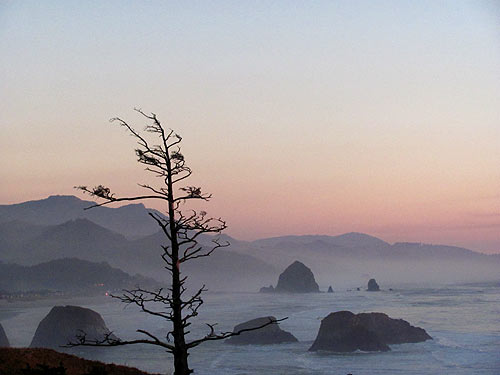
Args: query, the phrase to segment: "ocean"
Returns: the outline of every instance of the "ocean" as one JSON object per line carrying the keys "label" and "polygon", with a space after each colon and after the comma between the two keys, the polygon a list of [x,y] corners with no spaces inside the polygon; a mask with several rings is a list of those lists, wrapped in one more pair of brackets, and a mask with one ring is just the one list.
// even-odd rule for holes
{"label": "ocean", "polygon": [[[233,346],[220,342],[204,343],[190,353],[189,362],[196,374],[259,374],[372,375],[411,374],[500,375],[500,283],[435,286],[423,288],[407,286],[389,291],[372,292],[351,290],[337,290],[332,294],[323,293],[315,294],[205,293],[205,301],[188,337],[194,339],[205,335],[209,331],[205,323],[218,323],[216,330],[229,331],[237,324],[261,316],[289,317],[280,325],[299,339],[298,343],[264,346]],[[434,339],[422,343],[391,345],[391,352],[375,353],[358,352],[347,354],[317,353],[307,352],[317,334],[322,319],[331,312],[348,309],[353,312],[383,312],[394,318],[402,318],[414,325],[424,328]],[[168,330],[164,322],[109,297],[99,297],[59,301],[0,303],[0,319],[12,346],[20,347],[29,345],[38,324],[54,305],[78,305],[90,308],[101,314],[109,328],[121,339],[140,337],[135,329],[146,329],[157,335],[165,335]],[[69,352],[86,358],[136,367],[153,373],[172,374],[172,357],[160,348],[144,345],[111,348],[73,348]]]}

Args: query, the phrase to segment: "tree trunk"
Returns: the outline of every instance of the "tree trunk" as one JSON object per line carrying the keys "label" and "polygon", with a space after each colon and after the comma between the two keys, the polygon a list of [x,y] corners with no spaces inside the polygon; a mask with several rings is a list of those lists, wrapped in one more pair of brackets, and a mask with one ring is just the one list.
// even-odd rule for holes
{"label": "tree trunk", "polygon": [[188,357],[188,353],[186,347],[182,348],[178,348],[176,344],[176,351],[172,354],[174,354],[174,375],[188,375],[192,373],[193,371],[189,368],[187,358]]}
{"label": "tree trunk", "polygon": [[[174,199],[172,177],[170,159],[168,159],[167,164],[168,173],[167,180],[169,211],[169,224],[171,237],[172,253],[172,300],[173,320],[174,352],[174,375],[188,375],[192,373],[188,365],[188,349],[185,342],[184,328],[182,318],[181,282],[180,278],[179,247],[177,235],[177,229],[175,220]],[[169,151],[167,147],[167,156]]]}
{"label": "tree trunk", "polygon": [[[173,312],[174,318],[173,325],[174,347],[175,345],[174,356],[174,375],[187,375],[193,372],[188,368],[188,353],[184,335],[184,329],[182,321],[182,312],[180,292],[180,274],[178,266],[174,266],[173,273],[172,295],[173,299]],[[174,252],[178,254],[178,249]],[[178,259],[178,255],[174,258]]]}

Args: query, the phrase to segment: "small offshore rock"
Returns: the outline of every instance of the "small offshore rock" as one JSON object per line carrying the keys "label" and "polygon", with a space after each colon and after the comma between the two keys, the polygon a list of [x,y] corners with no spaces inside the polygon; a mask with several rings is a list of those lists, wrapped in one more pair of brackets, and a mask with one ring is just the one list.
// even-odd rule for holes
{"label": "small offshore rock", "polygon": [[[275,322],[260,329],[244,332],[236,336],[231,337],[224,342],[228,344],[239,345],[251,345],[249,344],[257,345],[280,344],[284,343],[297,342],[298,340],[290,333],[281,329],[277,323]],[[233,332],[237,332],[244,329],[248,329],[262,326],[271,320],[276,321],[274,316],[267,316],[258,318],[239,324],[233,328]]]}
{"label": "small offshore rock", "polygon": [[264,287],[260,288],[259,292],[262,293],[274,293],[275,291],[274,287],[271,285],[268,287]]}
{"label": "small offshore rock", "polygon": [[378,284],[375,279],[371,279],[368,281],[367,290],[370,291],[380,291],[379,285]]}

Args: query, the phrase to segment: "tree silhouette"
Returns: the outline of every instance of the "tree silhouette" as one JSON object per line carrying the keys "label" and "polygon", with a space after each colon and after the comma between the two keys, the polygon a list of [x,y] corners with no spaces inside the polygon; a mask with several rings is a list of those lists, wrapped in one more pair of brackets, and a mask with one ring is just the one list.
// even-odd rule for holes
{"label": "tree silhouette", "polygon": [[185,375],[193,372],[188,365],[189,350],[207,341],[220,340],[249,331],[259,329],[286,319],[273,319],[258,327],[232,332],[215,332],[214,324],[207,324],[210,333],[202,337],[188,341],[186,336],[190,332],[186,329],[191,325],[190,320],[196,317],[203,303],[202,294],[206,289],[204,285],[189,297],[185,285],[187,277],[181,271],[183,263],[195,259],[210,256],[216,249],[230,245],[226,242],[222,243],[214,236],[212,248],[207,248],[198,244],[198,237],[204,234],[218,234],[226,228],[226,222],[219,218],[208,217],[205,211],[190,210],[186,212],[181,209],[187,201],[208,201],[212,195],[203,192],[199,186],[177,186],[192,175],[192,169],[187,166],[180,147],[182,138],[172,130],[166,130],[162,125],[154,113],[148,114],[139,109],[134,109],[149,121],[144,131],[157,138],[155,143],[150,143],[145,135],[141,134],[119,117],[109,120],[125,128],[137,141],[138,146],[135,150],[139,163],[144,164],[146,169],[161,180],[161,186],[157,187],[146,184],[138,184],[148,192],[143,195],[128,197],[117,197],[108,187],[101,185],[90,188],[86,186],[77,186],[76,188],[104,201],[87,208],[89,209],[118,202],[155,199],[167,202],[168,210],[165,217],[153,212],[148,213],[159,225],[166,238],[161,255],[165,268],[171,275],[171,287],[155,290],[147,290],[139,287],[131,290],[124,290],[122,295],[112,296],[125,303],[138,306],[142,311],[170,322],[172,327],[164,338],[160,338],[145,330],[136,330],[144,337],[134,340],[118,340],[109,335],[100,340],[89,340],[84,331],[79,334],[76,342],[71,342],[67,346],[115,346],[137,344],[148,344],[162,347],[174,355],[174,375]]}

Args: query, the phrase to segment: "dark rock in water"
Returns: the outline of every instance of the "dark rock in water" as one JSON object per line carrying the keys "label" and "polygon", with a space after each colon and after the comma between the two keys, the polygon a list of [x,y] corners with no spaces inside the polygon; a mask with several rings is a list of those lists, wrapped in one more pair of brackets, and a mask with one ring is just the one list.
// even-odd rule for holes
{"label": "dark rock in water", "polygon": [[[253,331],[243,332],[239,335],[231,337],[224,342],[226,343],[236,345],[246,345],[251,344],[258,345],[277,344],[293,342],[299,341],[290,333],[281,329],[277,323],[273,323],[263,328]],[[270,320],[276,321],[276,318],[272,316],[261,317],[240,324],[234,327],[233,333],[245,329],[253,328],[261,326],[265,324]]]}
{"label": "dark rock in water", "polygon": [[334,292],[332,286],[329,286],[328,291],[327,289],[327,293],[333,293]]}
{"label": "dark rock in water", "polygon": [[258,291],[261,293],[274,293],[275,291],[274,287],[271,285],[268,287],[263,287]]}
{"label": "dark rock in water", "polygon": [[382,313],[361,313],[356,315],[348,311],[341,311],[330,314],[322,320],[318,334],[315,341],[309,350],[311,351],[324,350],[339,352],[351,352],[356,350],[369,351],[385,351],[390,350],[387,344],[414,343],[432,339],[424,329],[412,326],[407,322],[401,319],[393,319]]}
{"label": "dark rock in water", "polygon": [[358,288],[356,288],[357,291],[361,291],[360,290],[359,286]]}
{"label": "dark rock in water", "polygon": [[0,347],[9,347],[10,345],[10,344],[3,328],[1,324],[0,325]]}
{"label": "dark rock in water", "polygon": [[285,270],[279,277],[278,283],[275,289],[276,292],[301,293],[306,293],[319,292],[319,287],[315,280],[313,273],[309,268],[299,261],[296,261],[289,266]]}
{"label": "dark rock in water", "polygon": [[[96,312],[89,309],[76,306],[55,306],[43,320],[39,324],[32,341],[29,347],[35,347],[58,348],[71,342],[77,342],[76,336],[85,333],[87,340],[102,340],[110,332],[101,316]],[[119,339],[111,334],[109,339]]]}
{"label": "dark rock in water", "polygon": [[352,352],[357,350],[368,351],[389,351],[390,349],[384,342],[380,340],[376,333],[369,330],[356,322],[356,315],[348,311],[341,311],[330,314],[322,320],[318,334],[313,344],[309,350],[314,351],[323,350],[337,352]]}
{"label": "dark rock in water", "polygon": [[375,279],[370,279],[367,286],[367,290],[370,291],[378,291],[380,290],[379,286],[376,281]]}
{"label": "dark rock in water", "polygon": [[373,313],[363,313],[357,314],[360,324],[377,334],[379,338],[388,344],[415,343],[432,339],[432,337],[422,328],[412,326],[406,321],[402,319],[394,319],[383,313],[371,312]]}

